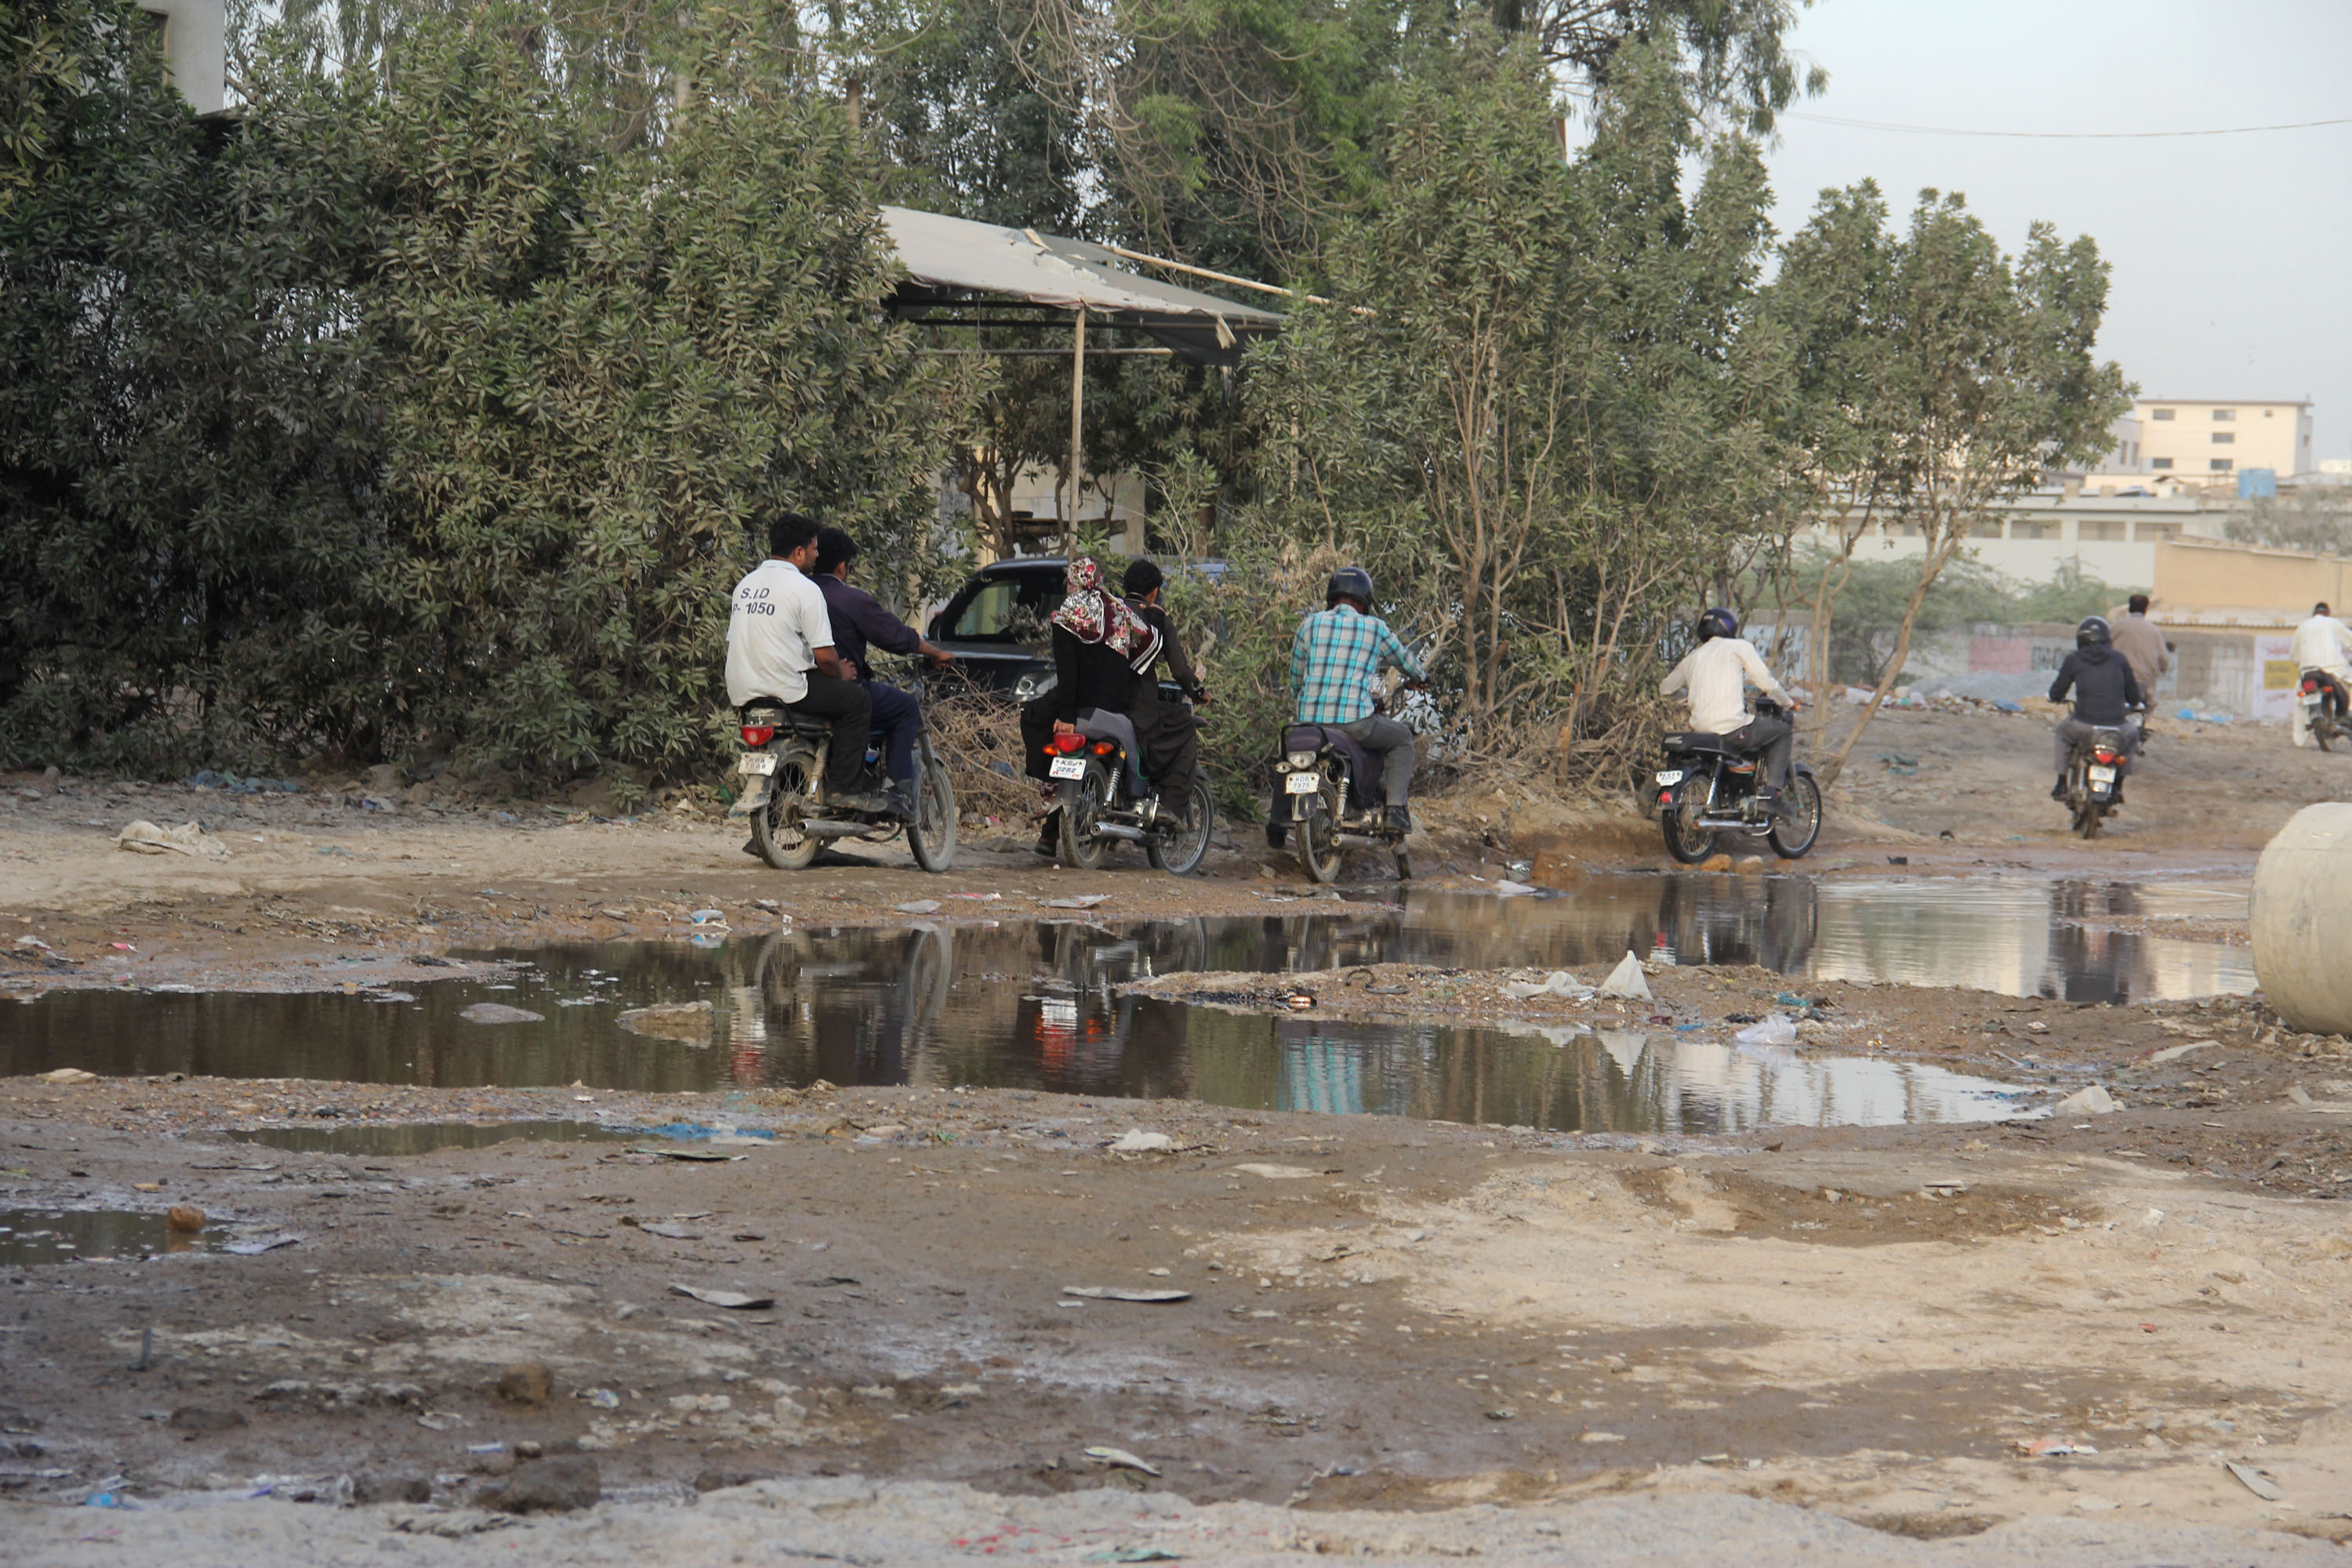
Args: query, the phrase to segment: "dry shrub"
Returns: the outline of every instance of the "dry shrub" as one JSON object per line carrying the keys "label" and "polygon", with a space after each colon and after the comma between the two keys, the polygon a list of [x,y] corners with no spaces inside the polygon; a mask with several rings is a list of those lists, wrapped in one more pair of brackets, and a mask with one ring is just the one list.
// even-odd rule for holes
{"label": "dry shrub", "polygon": [[1004,696],[960,683],[947,688],[934,677],[932,699],[925,703],[925,718],[935,751],[946,763],[962,817],[993,816],[1013,825],[1033,820],[1040,805],[1037,784],[1023,773],[1018,706]]}

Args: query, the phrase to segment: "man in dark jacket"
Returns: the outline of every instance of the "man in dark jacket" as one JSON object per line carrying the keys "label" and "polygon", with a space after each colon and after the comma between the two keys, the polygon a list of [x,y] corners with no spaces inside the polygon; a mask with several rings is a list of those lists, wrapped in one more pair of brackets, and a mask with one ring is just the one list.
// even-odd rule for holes
{"label": "man in dark jacket", "polygon": [[824,599],[838,653],[848,668],[850,678],[865,687],[871,699],[871,728],[885,736],[885,762],[892,795],[903,818],[913,820],[916,796],[912,745],[922,726],[919,702],[911,693],[874,679],[869,658],[869,644],[900,655],[920,655],[936,665],[946,665],[953,656],[931,644],[885,608],[872,594],[846,583],[850,566],[859,558],[860,549],[845,531],[829,525],[818,531],[814,580]]}
{"label": "man in dark jacket", "polygon": [[[1133,675],[1133,695],[1129,710],[1144,754],[1144,769],[1158,790],[1162,808],[1188,822],[1198,757],[1198,725],[1191,710],[1160,700],[1158,664]],[[1122,580],[1122,596],[1134,613],[1161,634],[1160,662],[1164,663],[1176,684],[1194,704],[1205,703],[1207,698],[1171,618],[1160,602],[1166,577],[1160,567],[1150,559],[1138,559],[1128,565]]]}
{"label": "man in dark jacket", "polygon": [[[2051,795],[2053,801],[2065,798],[2066,771],[2075,744],[2089,737],[2094,728],[2124,729],[2126,755],[2136,750],[2137,728],[2128,722],[2129,710],[2140,707],[2145,696],[2128,661],[2116,652],[2108,622],[2093,616],[2077,626],[2077,650],[2064,660],[2048,693],[2051,702],[2066,701],[2070,688],[2074,695],[2073,713],[2058,726],[2055,735],[2056,783]],[[2115,796],[2120,804],[2120,787]]]}

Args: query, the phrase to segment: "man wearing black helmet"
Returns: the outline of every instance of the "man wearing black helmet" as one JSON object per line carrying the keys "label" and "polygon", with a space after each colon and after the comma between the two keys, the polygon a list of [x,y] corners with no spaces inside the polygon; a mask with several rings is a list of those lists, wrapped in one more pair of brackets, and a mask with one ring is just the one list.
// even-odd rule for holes
{"label": "man wearing black helmet", "polygon": [[1758,792],[1757,799],[1777,816],[1794,816],[1784,793],[1789,787],[1794,731],[1785,720],[1754,715],[1748,710],[1746,689],[1750,683],[1785,710],[1794,711],[1802,705],[1781,687],[1752,645],[1739,637],[1737,617],[1727,608],[1712,607],[1702,613],[1696,628],[1700,641],[1660,683],[1662,696],[1687,690],[1692,731],[1719,734],[1744,752],[1761,755],[1768,787]]}
{"label": "man wearing black helmet", "polygon": [[[1373,614],[1374,590],[1368,572],[1350,565],[1335,572],[1327,584],[1327,608],[1305,616],[1295,637],[1290,666],[1290,686],[1296,700],[1294,722],[1341,729],[1370,752],[1381,757],[1387,826],[1396,832],[1411,831],[1408,795],[1415,758],[1412,730],[1402,721],[1381,713],[1375,681],[1385,666],[1397,668],[1415,689],[1427,679],[1423,669],[1390,627]],[[1271,843],[1281,821],[1278,812],[1269,817],[1268,835]]]}
{"label": "man wearing black helmet", "polygon": [[[2114,650],[2111,628],[2103,617],[2093,616],[2079,624],[2076,636],[2077,649],[2063,661],[2047,695],[2053,703],[2065,701],[2071,687],[2074,698],[2073,713],[2056,728],[2054,748],[2057,779],[2050,797],[2063,802],[2066,793],[2066,773],[2074,746],[2100,727],[2124,730],[2126,756],[2137,752],[2138,728],[2127,721],[2128,710],[2141,706],[2145,696],[2129,662]],[[2122,804],[2122,787],[2119,780],[2113,802]]]}

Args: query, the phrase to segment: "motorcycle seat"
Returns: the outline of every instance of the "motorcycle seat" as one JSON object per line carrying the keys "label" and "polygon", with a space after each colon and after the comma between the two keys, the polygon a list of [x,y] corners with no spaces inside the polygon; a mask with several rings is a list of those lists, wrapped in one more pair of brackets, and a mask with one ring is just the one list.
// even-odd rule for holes
{"label": "motorcycle seat", "polygon": [[1709,732],[1671,732],[1664,737],[1664,747],[1671,752],[1718,754],[1738,757],[1749,754],[1747,749],[1735,744],[1728,736]]}
{"label": "motorcycle seat", "polygon": [[1340,753],[1348,763],[1350,783],[1349,805],[1354,809],[1366,809],[1381,802],[1381,770],[1373,756],[1355,738],[1335,725],[1295,724],[1286,727],[1283,739],[1284,751],[1318,751],[1328,747]]}

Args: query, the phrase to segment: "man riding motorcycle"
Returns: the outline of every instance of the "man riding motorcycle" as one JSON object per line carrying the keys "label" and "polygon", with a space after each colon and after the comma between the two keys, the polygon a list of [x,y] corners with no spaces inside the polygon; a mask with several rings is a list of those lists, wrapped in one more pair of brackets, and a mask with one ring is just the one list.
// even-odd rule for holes
{"label": "man riding motorcycle", "polygon": [[[2345,720],[2347,709],[2347,685],[2352,685],[2352,630],[2332,616],[2327,603],[2316,603],[2311,616],[2296,627],[2290,654],[2300,674],[2317,679],[2338,721]],[[2296,702],[2293,713],[2293,745],[2306,749],[2314,743],[2301,702]]]}
{"label": "man riding motorcycle", "polygon": [[[1199,725],[1191,710],[1161,701],[1157,666],[1136,672],[1129,713],[1142,752],[1144,769],[1180,821],[1188,822],[1198,762]],[[1173,620],[1160,602],[1166,579],[1163,570],[1150,559],[1136,559],[1124,570],[1121,597],[1134,614],[1160,635],[1160,660],[1192,705],[1205,705],[1208,699]]]}
{"label": "man riding motorcycle", "polygon": [[[1397,668],[1414,689],[1425,683],[1426,672],[1385,622],[1374,614],[1374,583],[1363,568],[1347,565],[1333,574],[1327,583],[1326,609],[1305,616],[1294,638],[1288,681],[1295,699],[1293,723],[1339,729],[1381,761],[1386,828],[1402,834],[1412,831],[1408,797],[1416,758],[1411,728],[1381,711],[1375,683],[1383,667]],[[1280,847],[1285,813],[1276,808],[1267,818],[1268,844]]]}
{"label": "man riding motorcycle", "polygon": [[[2066,798],[2067,771],[2075,745],[2089,738],[2095,727],[2122,730],[2126,761],[2138,750],[2139,728],[2132,710],[2141,707],[2146,698],[2129,661],[2116,652],[2109,623],[2094,615],[2077,626],[2076,651],[2063,661],[2047,695],[2053,703],[2066,700],[2070,687],[2074,694],[2072,714],[2058,725],[2053,743],[2057,779],[2050,797],[2062,802]],[[2112,798],[2116,805],[2124,803],[2121,774]]]}
{"label": "man riding motorcycle", "polygon": [[911,821],[915,815],[914,742],[923,723],[919,702],[912,693],[874,679],[868,655],[869,643],[891,653],[921,656],[936,666],[946,666],[954,656],[930,643],[887,610],[872,594],[847,584],[848,572],[862,552],[845,531],[829,525],[818,531],[814,581],[825,601],[836,651],[853,679],[865,687],[869,698],[871,731],[884,735],[886,772],[901,816]]}
{"label": "man riding motorcycle", "polygon": [[1798,814],[1785,795],[1790,784],[1794,730],[1786,720],[1754,715],[1748,710],[1745,688],[1751,682],[1767,697],[1792,713],[1802,704],[1781,687],[1752,645],[1739,637],[1737,617],[1726,607],[1706,609],[1696,622],[1697,643],[1659,684],[1662,696],[1687,690],[1691,730],[1722,736],[1745,753],[1760,754],[1768,784],[1755,797],[1774,815],[1791,819]]}
{"label": "man riding motorcycle", "polygon": [[807,574],[816,559],[818,525],[803,514],[785,510],[770,521],[768,559],[740,580],[732,593],[726,674],[730,701],[739,710],[758,700],[769,699],[800,713],[831,721],[824,780],[827,804],[849,810],[882,814],[894,808],[889,796],[860,789],[871,710],[868,694],[851,676],[837,652],[824,595]]}

